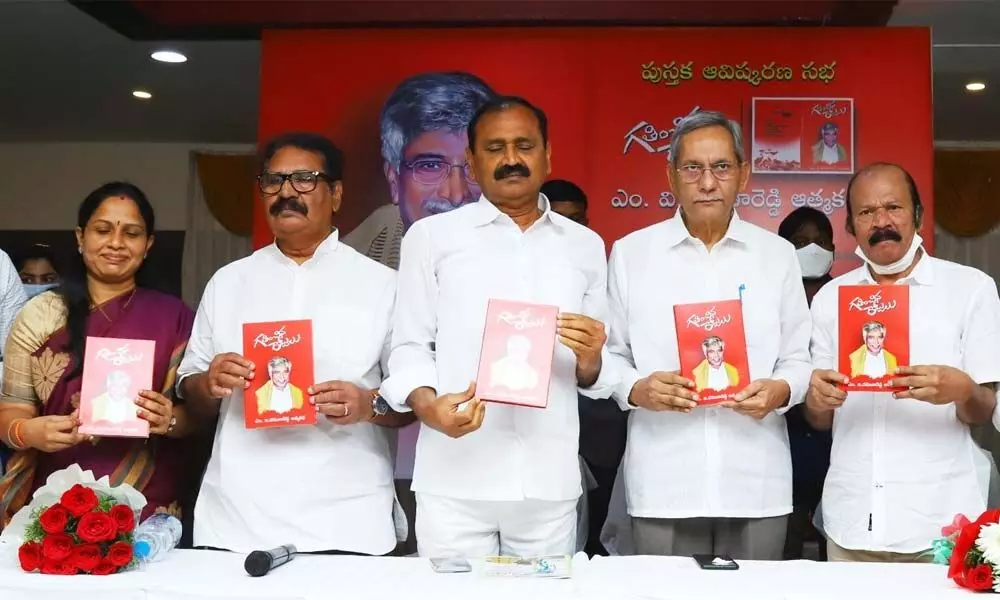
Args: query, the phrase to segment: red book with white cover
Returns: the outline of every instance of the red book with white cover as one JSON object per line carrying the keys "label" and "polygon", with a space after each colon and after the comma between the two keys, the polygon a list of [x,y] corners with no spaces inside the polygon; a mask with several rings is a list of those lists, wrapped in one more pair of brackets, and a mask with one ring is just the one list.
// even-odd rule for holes
{"label": "red book with white cover", "polygon": [[558,307],[495,299],[490,299],[488,306],[477,379],[476,396],[485,401],[540,408],[546,407],[556,338],[556,321],[559,311]]}
{"label": "red book with white cover", "polygon": [[85,347],[82,388],[80,395],[80,433],[104,437],[126,437],[149,438],[149,422],[137,416],[138,406],[134,403],[139,397],[139,390],[151,389],[152,385],[155,345],[155,341],[114,338],[87,337]]}
{"label": "red book with white cover", "polygon": [[313,424],[317,421],[315,407],[309,403],[307,390],[313,383],[313,373],[314,367],[312,325],[311,320],[296,320],[258,323],[244,323],[243,328],[243,356],[255,364],[255,377],[244,393],[245,425],[248,429]]}
{"label": "red book with white cover", "polygon": [[750,383],[750,379],[741,300],[725,300],[714,302],[674,305],[674,314],[681,370],[681,375],[695,382],[700,406],[708,406],[730,400]]}
{"label": "red book with white cover", "polygon": [[841,388],[849,391],[890,392],[904,389],[889,385],[895,368],[909,365],[909,287],[905,285],[857,285],[839,287],[838,342],[838,371],[851,379]]}

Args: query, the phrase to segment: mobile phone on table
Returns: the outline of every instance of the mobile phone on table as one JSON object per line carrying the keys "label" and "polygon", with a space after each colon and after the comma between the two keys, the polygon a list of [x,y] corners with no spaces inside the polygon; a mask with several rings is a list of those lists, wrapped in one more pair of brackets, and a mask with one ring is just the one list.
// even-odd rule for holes
{"label": "mobile phone on table", "polygon": [[728,555],[694,554],[693,558],[701,569],[706,570],[738,570],[740,565]]}
{"label": "mobile phone on table", "polygon": [[433,570],[438,573],[464,573],[472,571],[470,562],[464,558],[450,557],[444,557],[440,558],[431,558],[430,562]]}

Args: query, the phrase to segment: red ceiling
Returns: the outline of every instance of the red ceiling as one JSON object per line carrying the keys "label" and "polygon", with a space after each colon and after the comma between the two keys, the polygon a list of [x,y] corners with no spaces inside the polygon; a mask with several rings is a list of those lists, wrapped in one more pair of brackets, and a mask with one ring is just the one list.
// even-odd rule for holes
{"label": "red ceiling", "polygon": [[124,34],[135,39],[225,39],[258,37],[262,28],[300,27],[323,28],[382,26],[524,25],[724,25],[883,26],[888,20],[897,0],[524,0],[227,0],[71,0],[75,5]]}

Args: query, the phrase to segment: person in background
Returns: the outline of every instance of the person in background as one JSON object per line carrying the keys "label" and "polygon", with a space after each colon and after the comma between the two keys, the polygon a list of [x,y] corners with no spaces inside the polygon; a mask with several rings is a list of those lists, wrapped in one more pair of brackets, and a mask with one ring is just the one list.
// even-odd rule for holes
{"label": "person in background", "polygon": [[[822,524],[828,539],[828,557],[834,561],[929,562],[931,542],[957,513],[976,517],[986,508],[988,469],[981,469],[969,426],[990,422],[996,407],[996,384],[1000,379],[1000,299],[994,279],[979,270],[930,256],[923,248],[919,230],[924,209],[914,179],[904,168],[890,163],[873,163],[858,171],[847,184],[847,230],[858,242],[857,254],[864,265],[834,279],[817,293],[812,304],[813,326],[811,344],[813,367],[804,415],[815,429],[833,429],[831,461],[822,496]],[[847,381],[847,375],[838,372],[838,339],[839,289],[842,285],[909,285],[909,365],[898,368],[890,384],[905,389],[896,393],[846,392],[836,386]]]}
{"label": "person in background", "polygon": [[[627,428],[627,414],[613,402],[592,399],[581,394],[578,397],[578,410],[580,422],[579,452],[593,478],[592,488],[587,491],[586,502],[581,502],[586,508],[586,543],[583,550],[589,555],[607,555],[607,551],[600,542],[600,534],[607,516],[611,494],[618,468],[624,453]],[[584,226],[589,224],[587,197],[581,188],[567,180],[554,179],[546,182],[540,191],[549,201],[552,211]]]}
{"label": "person in background", "polygon": [[[173,401],[175,372],[190,335],[193,313],[181,300],[143,287],[139,271],[154,240],[155,217],[152,207],[140,189],[128,183],[112,182],[93,190],[79,206],[76,234],[80,264],[59,288],[35,296],[20,312],[5,346],[4,378],[0,398],[0,439],[16,451],[0,484],[0,506],[5,524],[51,474],[76,463],[99,478],[109,476],[111,485],[130,484],[148,500],[142,518],[159,511],[181,516],[186,471],[193,468],[185,453],[186,443],[178,440],[197,430],[198,423],[182,403]],[[79,406],[86,338],[90,336],[155,340],[153,389],[142,390],[134,401],[137,415],[150,423],[150,439],[91,438],[79,432]]]}
{"label": "person in background", "polygon": [[[179,370],[179,393],[200,411],[219,418],[212,454],[201,487],[194,518],[194,546],[245,553],[292,543],[301,552],[384,555],[393,551],[405,530],[405,519],[398,520],[387,429],[412,423],[412,416],[393,413],[377,391],[385,372],[397,274],[341,243],[332,219],[342,204],[343,154],[328,138],[312,133],[286,133],[271,140],[262,148],[257,181],[262,206],[275,242],[218,270],[207,284],[199,306],[189,346]],[[314,379],[304,391],[320,417],[314,425],[249,430],[244,424],[244,394],[252,382],[274,376],[274,365],[250,363],[243,355],[242,324],[303,319],[312,320]]]}
{"label": "person in background", "polygon": [[[578,448],[578,391],[597,398],[611,390],[602,368],[606,303],[606,263],[603,243],[596,233],[553,212],[541,188],[551,166],[546,113],[520,97],[499,97],[483,105],[469,123],[467,158],[484,195],[476,202],[415,222],[403,240],[389,377],[381,386],[388,400],[401,410],[412,410],[421,422],[413,484],[417,497],[416,535],[419,555],[479,558],[491,555],[535,556],[573,553],[576,547],[577,505],[582,492]],[[476,396],[475,382],[487,308],[491,297],[559,306],[560,312],[546,409],[482,403]]]}
{"label": "person in background", "polygon": [[15,266],[23,284],[27,298],[31,298],[58,285],[60,278],[55,257],[48,245],[42,244],[33,244],[28,249],[16,254],[16,261]]}
{"label": "person in background", "polygon": [[[792,509],[792,471],[783,412],[803,399],[811,369],[808,349],[810,318],[793,246],[776,235],[740,219],[734,204],[750,175],[739,125],[716,111],[699,111],[685,118],[675,128],[667,175],[680,207],[673,217],[615,241],[609,262],[610,332],[609,351],[622,380],[614,395],[623,409],[631,411],[624,467],[629,511],[637,553],[662,555],[727,554],[737,559],[779,560],[782,555],[788,514]],[[742,299],[750,380],[732,401],[700,408],[694,382],[679,374],[677,337],[670,307],[680,304],[722,301]]]}
{"label": "person in background", "polygon": [[[804,543],[808,537],[819,541],[819,558],[826,561],[827,551],[825,540],[813,526],[813,517],[822,496],[823,484],[829,465],[832,436],[829,430],[816,430],[809,425],[804,415],[804,406],[800,404],[791,408],[786,414],[793,473],[793,511],[789,519],[783,558],[790,560],[803,558]],[[792,243],[801,269],[807,302],[811,304],[813,298],[822,286],[832,280],[830,273],[834,260],[834,236],[832,224],[824,213],[811,207],[800,207],[788,214],[779,225],[778,235]]]}

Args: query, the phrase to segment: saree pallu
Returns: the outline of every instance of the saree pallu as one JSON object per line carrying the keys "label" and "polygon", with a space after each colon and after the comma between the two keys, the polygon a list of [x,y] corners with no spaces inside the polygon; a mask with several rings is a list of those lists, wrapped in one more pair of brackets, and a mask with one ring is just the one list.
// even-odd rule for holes
{"label": "saree pallu", "polygon": [[[32,449],[15,452],[8,462],[7,472],[0,481],[0,505],[4,524],[29,501],[34,491],[43,485],[50,474],[74,464],[92,472],[97,479],[108,475],[111,485],[128,484],[144,494],[148,502],[142,513],[142,519],[155,512],[169,512],[180,517],[180,502],[185,494],[185,447],[175,439],[154,435],[148,439],[96,438],[54,453],[47,453]],[[65,308],[60,296],[48,291],[31,300],[18,315],[6,345],[1,403],[30,403],[36,405],[38,416],[69,415],[78,407],[83,371],[75,368],[67,346],[68,335],[65,325]],[[177,368],[183,355],[193,322],[193,312],[177,298],[150,290],[136,289],[93,308],[86,326],[86,336],[155,340],[153,388],[172,400]]]}

